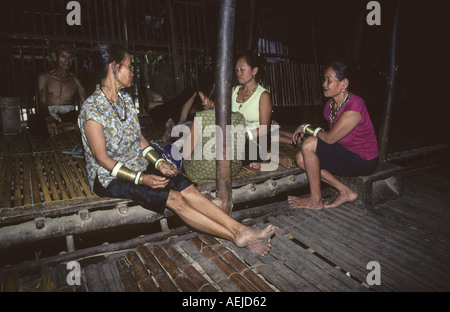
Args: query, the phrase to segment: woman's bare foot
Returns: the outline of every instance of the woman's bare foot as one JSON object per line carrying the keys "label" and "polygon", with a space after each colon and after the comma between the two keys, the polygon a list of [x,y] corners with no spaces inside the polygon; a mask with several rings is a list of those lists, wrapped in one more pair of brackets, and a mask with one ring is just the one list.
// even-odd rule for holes
{"label": "woman's bare foot", "polygon": [[350,189],[348,189],[348,190],[344,192],[340,192],[334,201],[330,203],[331,202],[326,202],[324,206],[326,208],[335,208],[345,203],[355,201],[358,197],[358,193]]}
{"label": "woman's bare foot", "polygon": [[287,169],[291,168],[293,164],[292,159],[286,156],[282,155],[280,155],[279,158],[279,163],[282,167]]}
{"label": "woman's bare foot", "polygon": [[260,169],[261,164],[258,162],[254,162],[249,164],[250,168],[257,170]]}
{"label": "woman's bare foot", "polygon": [[239,247],[246,247],[257,244],[267,242],[271,236],[275,233],[275,227],[272,225],[268,225],[265,229],[261,230],[254,228],[247,228],[243,231],[236,235],[235,244]]}
{"label": "woman's bare foot", "polygon": [[288,201],[291,207],[294,208],[300,208],[314,210],[321,210],[324,206],[322,200],[317,200],[310,197],[304,197],[288,196]]}
{"label": "woman's bare foot", "polygon": [[269,253],[271,246],[271,241],[270,237],[267,241],[251,245],[247,246],[246,248],[251,252],[256,255],[263,256],[267,255]]}

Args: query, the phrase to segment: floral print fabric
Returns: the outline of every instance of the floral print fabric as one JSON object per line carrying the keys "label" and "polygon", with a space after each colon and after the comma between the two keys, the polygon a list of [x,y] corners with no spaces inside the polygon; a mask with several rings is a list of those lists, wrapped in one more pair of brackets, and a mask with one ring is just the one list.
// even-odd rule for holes
{"label": "floral print fabric", "polygon": [[[84,125],[86,121],[91,120],[100,124],[103,128],[107,154],[115,160],[121,162],[130,169],[137,172],[145,170],[148,164],[147,160],[141,156],[141,131],[137,113],[134,107],[133,101],[129,95],[125,92],[119,91],[119,100],[115,103],[110,103],[97,84],[95,92],[84,102],[81,108],[78,120],[78,124],[82,135],[82,140],[85,153],[87,176],[92,191],[96,175],[104,187],[107,187],[110,182],[114,179],[108,170],[99,165],[95,159],[89,147],[84,129]],[[123,122],[118,118],[123,118],[127,116]],[[111,105],[117,105],[115,108]],[[123,102],[123,106],[119,104]]]}

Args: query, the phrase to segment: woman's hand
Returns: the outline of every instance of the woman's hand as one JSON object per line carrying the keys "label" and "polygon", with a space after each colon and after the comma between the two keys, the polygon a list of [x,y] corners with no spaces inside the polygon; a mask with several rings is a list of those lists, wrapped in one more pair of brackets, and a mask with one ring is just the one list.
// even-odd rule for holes
{"label": "woman's hand", "polygon": [[169,181],[167,178],[155,175],[149,174],[143,174],[142,182],[143,184],[155,189],[159,188],[163,188],[166,187]]}
{"label": "woman's hand", "polygon": [[173,177],[177,175],[178,175],[179,172],[177,168],[171,164],[167,162],[164,162],[164,163],[160,165],[159,169],[162,174],[169,177]]}
{"label": "woman's hand", "polygon": [[298,145],[300,140],[300,143],[303,140],[304,134],[302,130],[303,124],[302,124],[295,130],[293,135],[292,140],[294,144],[294,145]]}

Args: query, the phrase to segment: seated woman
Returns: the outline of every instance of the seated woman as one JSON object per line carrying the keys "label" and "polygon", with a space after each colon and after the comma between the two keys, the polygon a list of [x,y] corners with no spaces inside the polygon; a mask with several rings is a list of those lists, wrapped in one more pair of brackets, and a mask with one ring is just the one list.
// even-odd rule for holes
{"label": "seated woman", "polygon": [[[249,130],[249,137],[247,150],[256,150],[259,152],[255,160],[247,154],[247,160],[250,160],[250,166],[256,169],[260,167],[259,163],[262,159],[261,154],[261,141],[267,140],[267,148],[270,149],[271,138],[272,112],[272,105],[269,92],[258,83],[259,78],[258,76],[261,72],[261,63],[258,56],[251,53],[246,53],[238,56],[235,66],[236,77],[239,85],[233,89],[232,98],[232,112],[241,112],[244,116]],[[284,167],[288,168],[292,166],[292,162],[290,158],[283,156],[270,153],[270,158]],[[292,144],[292,134],[284,131],[279,131],[278,142]],[[259,144],[255,142],[258,140]]]}
{"label": "seated woman", "polygon": [[[319,127],[315,128],[308,124],[301,125],[295,130],[293,141],[304,139],[300,150],[294,158],[298,166],[306,171],[310,187],[310,195],[304,198],[291,196],[287,199],[293,208],[317,209],[338,207],[344,203],[356,200],[358,196],[356,192],[337,179],[334,175],[347,176],[351,177],[371,174],[376,170],[378,163],[378,146],[375,131],[363,99],[355,94],[349,92],[351,67],[341,62],[335,62],[325,70],[323,87],[325,96],[330,98],[324,106],[324,116],[329,126],[329,131],[325,131]],[[320,180],[329,184],[338,191],[338,197],[332,202],[322,203]]]}
{"label": "seated woman", "polygon": [[271,224],[262,230],[247,227],[233,219],[201,194],[191,183],[178,173],[177,169],[160,158],[142,135],[138,118],[131,97],[120,89],[131,86],[133,75],[131,69],[131,55],[126,49],[119,45],[108,44],[96,46],[94,50],[93,66],[100,82],[95,91],[82,105],[78,121],[84,147],[89,184],[92,190],[100,196],[132,199],[146,208],[162,214],[166,206],[190,226],[197,230],[229,240],[239,247],[246,247],[256,254],[261,255],[268,254],[270,247],[270,237],[274,232],[274,228]]}
{"label": "seated woman", "polygon": [[[216,125],[215,110],[215,99],[216,95],[214,75],[212,71],[205,71],[199,79],[198,87],[199,85],[198,94],[201,99],[204,110],[196,113],[191,129],[189,133],[184,141],[182,153],[183,157],[183,167],[188,177],[195,182],[210,182],[216,180],[216,158],[210,156],[215,154],[215,144],[210,144],[215,141],[215,133],[207,130]],[[236,176],[239,172],[242,166],[243,153],[238,154],[240,151],[244,152],[245,140],[245,117],[239,112],[231,114],[232,136],[232,145],[228,148],[234,152],[231,158],[232,176]],[[202,155],[200,159],[195,158],[198,154]],[[209,135],[202,135],[208,131]]]}

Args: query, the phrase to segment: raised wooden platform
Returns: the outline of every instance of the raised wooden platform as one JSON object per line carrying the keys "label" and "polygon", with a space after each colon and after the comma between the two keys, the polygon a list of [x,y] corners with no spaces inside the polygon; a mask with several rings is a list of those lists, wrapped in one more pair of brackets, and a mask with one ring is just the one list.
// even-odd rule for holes
{"label": "raised wooden platform", "polygon": [[[450,206],[450,162],[437,167],[408,172],[405,176],[404,196],[376,206],[370,211],[359,209],[353,204],[345,204],[338,208],[315,211],[290,209],[286,201],[253,208],[254,214],[250,216],[250,209],[236,212],[234,217],[250,225],[262,226],[267,223],[274,224],[277,228],[269,255],[262,257],[253,256],[247,249],[237,248],[227,241],[182,229],[173,229],[170,233],[151,235],[115,244],[106,245],[0,269],[1,290],[40,291],[122,291],[205,292],[210,291],[261,292],[329,292],[338,291],[375,292],[432,291],[445,292],[450,290]],[[66,278],[72,271],[66,268],[67,262],[77,260],[80,266],[80,285],[68,286]],[[367,265],[374,261],[379,264],[379,285],[371,278],[374,268]]]}
{"label": "raised wooden platform", "polygon": [[[163,215],[157,214],[136,205],[130,200],[124,199],[100,198],[91,192],[87,183],[84,158],[77,158],[63,152],[72,150],[76,145],[81,146],[81,138],[76,131],[66,133],[50,138],[37,137],[25,132],[15,135],[2,137],[1,143],[0,191],[0,249],[23,243],[55,237],[71,235],[120,226],[126,224],[149,223],[160,221],[162,230],[167,230],[165,218],[173,214],[168,209]],[[299,168],[295,166],[287,170],[281,167],[274,171],[265,172],[245,166],[232,182],[234,204],[272,196],[284,191],[307,184],[306,174]],[[198,185],[199,190],[209,196],[215,196],[215,183],[205,183]],[[150,139],[159,138],[160,132],[148,124],[143,130],[145,136]],[[280,152],[291,158],[295,155],[295,148],[290,146],[280,146]]]}

